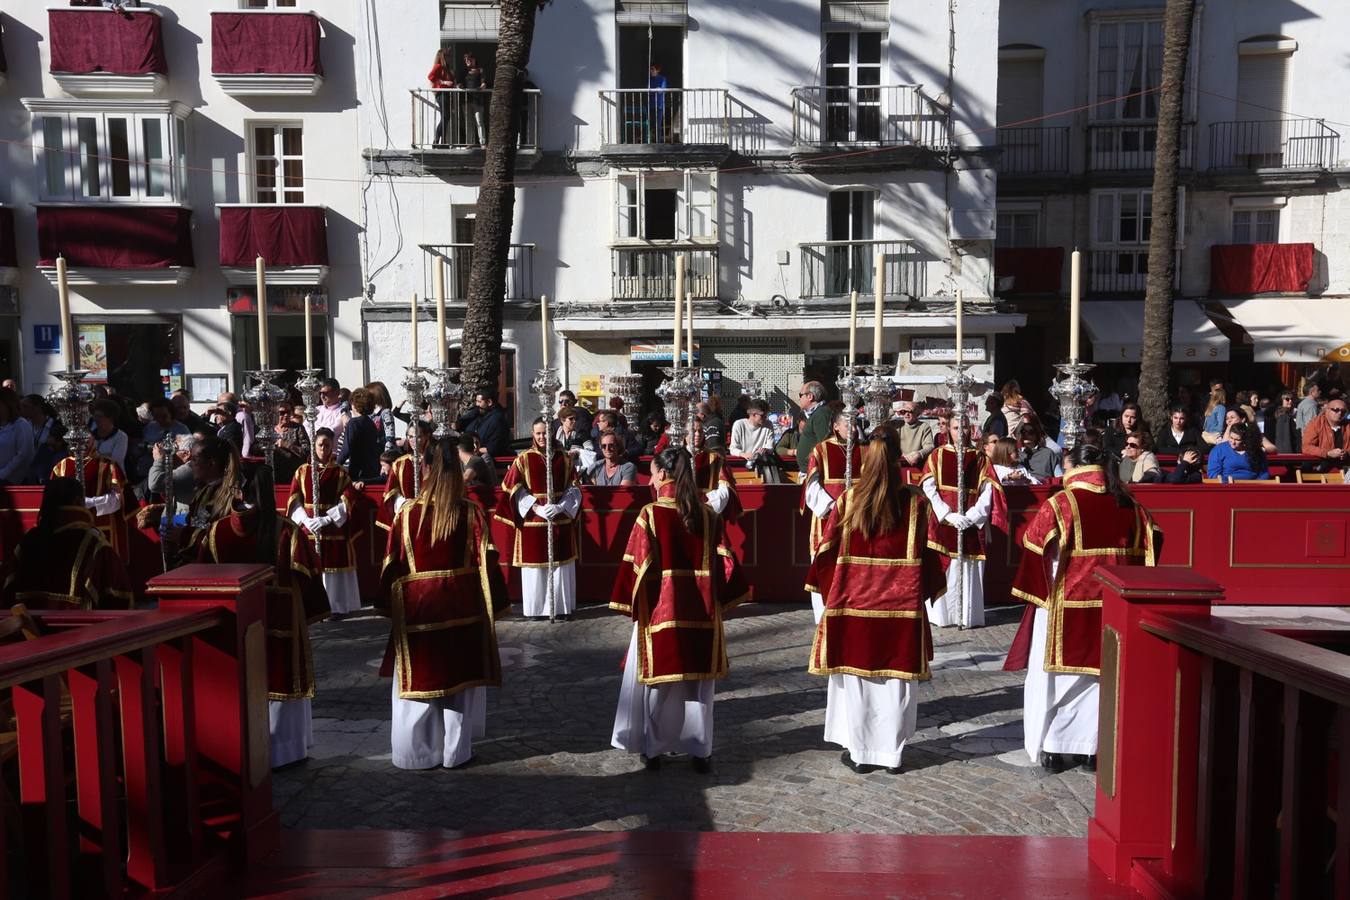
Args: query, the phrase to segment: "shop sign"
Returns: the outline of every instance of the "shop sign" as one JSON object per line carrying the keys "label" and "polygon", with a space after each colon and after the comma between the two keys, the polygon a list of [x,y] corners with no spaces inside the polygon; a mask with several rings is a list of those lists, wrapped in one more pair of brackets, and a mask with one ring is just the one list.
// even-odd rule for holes
{"label": "shop sign", "polygon": [[[673,343],[669,341],[653,341],[633,339],[630,343],[630,359],[634,362],[663,362],[670,363],[673,359]],[[696,340],[692,348],[694,361],[698,361],[700,344]],[[689,348],[685,348],[682,352],[682,362],[689,363]]]}
{"label": "shop sign", "polygon": [[[910,343],[910,359],[912,364],[925,363],[956,363],[956,347],[955,336],[950,337],[912,337]],[[986,337],[966,337],[963,342],[963,363],[983,363],[988,361]]]}
{"label": "shop sign", "polygon": [[[269,314],[294,314],[303,315],[305,308],[305,295],[310,295],[313,315],[326,315],[328,311],[327,294],[316,287],[277,285],[270,285],[266,288]],[[228,311],[233,314],[257,314],[256,290],[253,285],[227,288],[227,301]]]}
{"label": "shop sign", "polygon": [[106,324],[82,323],[78,325],[78,354],[77,367],[89,373],[85,379],[90,382],[106,382],[108,377],[108,362]]}

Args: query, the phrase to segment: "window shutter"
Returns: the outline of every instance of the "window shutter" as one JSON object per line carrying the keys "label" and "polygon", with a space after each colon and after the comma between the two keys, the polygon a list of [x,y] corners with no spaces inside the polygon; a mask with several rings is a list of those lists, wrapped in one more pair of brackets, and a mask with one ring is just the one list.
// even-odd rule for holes
{"label": "window shutter", "polygon": [[1038,123],[1030,120],[1038,119],[1043,113],[1043,61],[1038,59],[1004,60],[999,63],[997,97],[997,121],[1000,126],[1022,122],[1034,128]]}
{"label": "window shutter", "polygon": [[1289,71],[1292,53],[1245,54],[1240,55],[1238,60],[1237,117],[1239,121],[1269,121],[1285,117],[1288,109],[1288,89]]}

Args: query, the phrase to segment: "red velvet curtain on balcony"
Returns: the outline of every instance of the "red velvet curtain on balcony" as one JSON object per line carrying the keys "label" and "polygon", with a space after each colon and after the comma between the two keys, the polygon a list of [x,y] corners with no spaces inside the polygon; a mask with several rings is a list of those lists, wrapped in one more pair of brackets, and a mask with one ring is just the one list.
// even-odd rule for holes
{"label": "red velvet curtain on balcony", "polygon": [[212,74],[290,74],[323,75],[320,57],[320,27],[318,17],[307,14],[279,13],[214,13],[212,17]]}
{"label": "red velvet curtain on balcony", "polygon": [[1060,292],[1064,252],[1063,247],[1020,247],[1016,248],[996,248],[995,253],[995,279],[1014,277],[1013,287],[1004,293],[1056,293]]}
{"label": "red velvet curtain on balcony", "polygon": [[269,206],[221,207],[220,265],[224,267],[253,268],[257,257],[262,256],[269,267],[315,266],[328,264],[325,212],[323,207],[278,205]]}
{"label": "red velvet curtain on balcony", "polygon": [[1291,244],[1251,244],[1215,245],[1211,247],[1211,296],[1244,295],[1272,292],[1306,293],[1314,271],[1314,245],[1310,243]]}
{"label": "red velvet curtain on balcony", "polygon": [[54,266],[58,253],[63,254],[69,266],[78,267],[132,270],[194,266],[191,238],[191,211],[183,208],[134,206],[118,207],[37,207],[39,266]]}
{"label": "red velvet curtain on balcony", "polygon": [[100,72],[123,75],[168,74],[159,16],[147,13],[120,14],[106,10],[49,10],[49,30],[51,46],[50,72],[56,73],[85,74]]}
{"label": "red velvet curtain on balcony", "polygon": [[13,210],[8,208],[0,208],[0,268],[17,268],[17,262]]}

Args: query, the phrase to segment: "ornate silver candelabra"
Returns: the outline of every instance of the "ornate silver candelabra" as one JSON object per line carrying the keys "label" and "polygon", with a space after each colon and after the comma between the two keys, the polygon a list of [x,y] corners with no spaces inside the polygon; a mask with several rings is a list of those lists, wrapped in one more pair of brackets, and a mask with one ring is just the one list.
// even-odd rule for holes
{"label": "ornate silver candelabra", "polygon": [[889,377],[893,371],[893,367],[877,364],[857,367],[871,376],[862,380],[861,391],[865,400],[865,415],[872,429],[888,419],[891,399],[894,393],[894,386]]}
{"label": "ornate silver candelabra", "polygon": [[261,447],[267,466],[275,472],[274,459],[277,436],[276,428],[279,416],[279,408],[287,399],[286,390],[275,382],[283,374],[283,370],[271,369],[262,369],[245,372],[245,377],[253,379],[256,383],[244,393],[244,399],[248,403],[255,425],[254,443]]}
{"label": "ornate silver candelabra", "polygon": [[413,461],[413,499],[420,495],[420,478],[421,460],[419,456],[419,433],[422,427],[422,417],[426,402],[427,380],[424,373],[428,371],[425,367],[415,365],[404,367],[406,374],[401,384],[407,402],[412,408],[408,434],[408,440]]}
{"label": "ornate silver candelabra", "polygon": [[[553,451],[553,434],[557,395],[562,386],[555,369],[545,366],[539,370],[530,386],[531,391],[536,397],[545,425],[545,452],[544,456],[545,488],[548,504],[554,504]],[[546,582],[546,605],[550,622],[556,622],[556,609],[554,584],[556,573],[554,529],[551,518],[546,517],[546,531],[548,571]]]}
{"label": "ornate silver candelabra", "polygon": [[1052,385],[1050,393],[1059,402],[1063,449],[1067,452],[1077,445],[1085,432],[1086,402],[1089,395],[1097,392],[1097,388],[1086,376],[1096,366],[1072,359],[1055,367],[1063,376]]}
{"label": "ornate silver candelabra", "polygon": [[432,420],[435,426],[433,435],[437,441],[457,436],[455,428],[464,393],[460,380],[460,369],[452,367],[435,367],[427,370],[430,376],[430,385],[425,394]]}
{"label": "ornate silver candelabra", "polygon": [[641,424],[634,420],[641,414],[643,377],[639,374],[628,374],[605,374],[602,379],[602,387],[606,395],[620,400],[631,432]]}
{"label": "ornate silver candelabra", "polygon": [[659,370],[667,377],[658,388],[657,393],[664,405],[665,416],[668,423],[669,442],[671,447],[685,448],[690,416],[691,400],[698,392],[699,369],[689,367],[673,366]]}
{"label": "ornate silver candelabra", "polygon": [[62,382],[48,393],[47,398],[57,412],[59,419],[66,430],[67,441],[74,463],[74,474],[83,486],[85,465],[92,437],[89,431],[89,406],[93,399],[93,391],[84,381],[89,372],[81,370],[66,370],[55,375]]}
{"label": "ornate silver candelabra", "polygon": [[846,439],[845,474],[844,472],[845,491],[851,489],[854,474],[852,462],[856,427],[858,401],[861,399],[864,379],[860,374],[862,367],[854,365],[841,366],[839,377],[836,382],[848,421],[848,431]]}
{"label": "ornate silver candelabra", "polygon": [[[966,510],[966,467],[965,456],[967,432],[969,425],[969,396],[975,380],[967,373],[965,364],[956,364],[946,380],[954,415],[958,424],[955,449],[956,467],[956,514],[964,516]],[[957,528],[956,548],[957,552],[956,562],[958,569],[956,582],[957,590],[958,626],[962,629],[968,627],[970,621],[969,598],[965,590],[966,568],[967,563],[964,551],[964,528]]]}
{"label": "ornate silver candelabra", "polygon": [[[309,469],[311,481],[311,492],[317,506],[319,478],[315,436],[322,383],[323,370],[308,368],[300,370],[301,378],[297,381],[296,388],[300,392],[309,441]],[[314,537],[316,554],[321,552],[320,539],[317,533]]]}

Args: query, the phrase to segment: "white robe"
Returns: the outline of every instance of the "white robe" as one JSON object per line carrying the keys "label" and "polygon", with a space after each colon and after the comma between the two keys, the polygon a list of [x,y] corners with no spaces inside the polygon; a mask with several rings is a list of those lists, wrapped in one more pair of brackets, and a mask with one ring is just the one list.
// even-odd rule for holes
{"label": "white robe", "polygon": [[270,766],[275,768],[299,761],[307,757],[309,748],[313,746],[312,713],[311,699],[306,698],[290,700],[268,700],[270,744]]}
{"label": "white robe", "polygon": [[398,680],[393,678],[391,730],[392,762],[396,767],[404,769],[452,768],[464,764],[472,755],[472,740],[485,736],[486,687],[482,686],[470,688],[448,697],[425,700],[403,699],[399,697]]}
{"label": "white robe", "polygon": [[[357,574],[355,570],[341,571],[322,571],[322,582],[328,597],[331,612],[335,614],[346,614],[359,610],[362,604]],[[291,515],[292,521],[308,529],[311,536],[329,526],[340,527],[347,521],[348,513],[344,502],[339,502],[322,516],[310,518],[303,504],[297,506]]]}
{"label": "white robe", "polygon": [[842,674],[828,676],[826,721],[824,735],[826,741],[846,748],[855,764],[895,768],[900,766],[905,743],[917,731],[917,708],[916,685],[906,679],[869,677]]}
{"label": "white robe", "polygon": [[[947,588],[943,595],[925,603],[931,625],[942,627],[960,625],[964,619],[967,627],[981,627],[985,623],[983,589],[985,565],[984,560],[965,560],[964,569],[957,559],[950,559],[946,575]],[[975,529],[984,528],[989,521],[992,509],[993,486],[986,481],[975,502],[965,513]],[[921,486],[940,522],[953,511],[939,496],[934,478],[929,477],[922,482]],[[965,615],[963,618],[957,587],[963,573],[965,582],[964,589]]]}
{"label": "white robe", "polygon": [[625,662],[611,743],[613,747],[653,758],[665,753],[681,753],[700,758],[710,758],[713,748],[713,709],[715,680],[680,681],[646,686],[639,682],[638,627],[634,624],[632,637]]}
{"label": "white robe", "polygon": [[[519,567],[522,583],[522,615],[537,617],[549,615],[547,592],[550,570],[546,567]],[[553,569],[554,613],[559,616],[572,614],[576,608],[576,561],[556,565]],[[574,520],[580,508],[582,497],[580,490],[574,486],[566,491],[559,503],[568,517]],[[536,506],[537,500],[527,491],[522,491],[516,507],[523,518]]]}
{"label": "white robe", "polygon": [[[1037,607],[1034,614],[1033,630],[1027,674],[1024,686],[1024,746],[1032,762],[1039,762],[1040,752],[1085,755],[1096,755],[1098,742],[1099,678],[1091,675],[1051,673],[1044,670],[1045,650],[1047,639],[1048,611]],[[1052,584],[1057,570],[1057,542],[1051,541],[1044,554],[1050,560]]]}
{"label": "white robe", "polygon": [[[819,473],[814,471],[808,480],[805,490],[806,504],[812,515],[823,522],[827,519],[835,504],[835,500],[830,496],[821,483]],[[824,599],[818,592],[809,592],[814,620],[818,625],[823,615],[824,607]]]}

